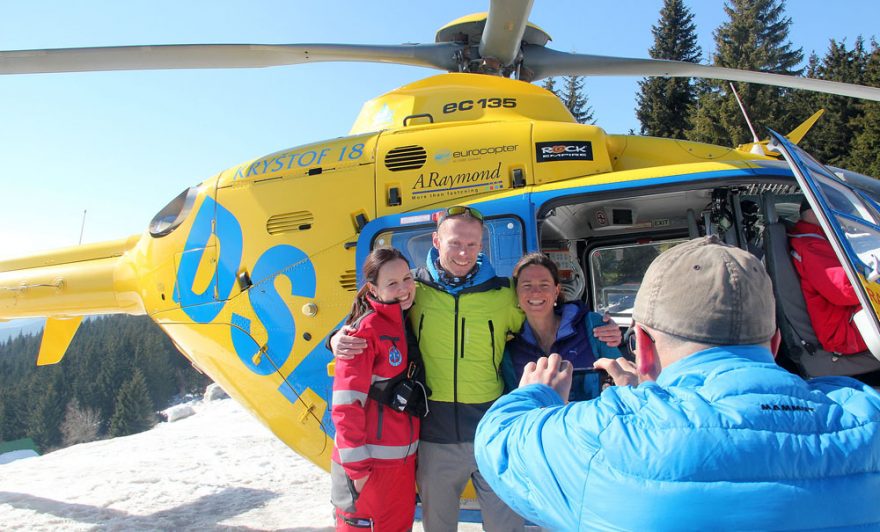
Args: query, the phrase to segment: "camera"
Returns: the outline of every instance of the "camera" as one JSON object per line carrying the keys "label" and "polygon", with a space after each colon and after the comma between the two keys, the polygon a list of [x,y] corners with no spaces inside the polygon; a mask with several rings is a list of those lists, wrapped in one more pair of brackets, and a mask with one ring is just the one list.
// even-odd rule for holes
{"label": "camera", "polygon": [[406,411],[408,406],[414,395],[418,391],[416,387],[417,383],[411,379],[405,379],[396,384],[392,390],[391,399],[389,406],[394,409],[401,412]]}
{"label": "camera", "polygon": [[428,413],[427,398],[431,391],[418,379],[420,367],[418,363],[411,361],[407,370],[390,379],[375,382],[370,388],[368,396],[381,404],[386,405],[394,410],[407,413],[414,416],[423,417]]}
{"label": "camera", "polygon": [[606,385],[611,384],[612,380],[606,371],[600,369],[590,368],[573,369],[571,390],[568,398],[569,402],[578,401],[590,400],[599,396]]}
{"label": "camera", "polygon": [[427,402],[427,392],[423,384],[417,380],[412,378],[403,378],[398,380],[389,386],[384,393],[373,395],[378,401],[399,412],[405,412],[414,416],[423,417],[428,413]]}

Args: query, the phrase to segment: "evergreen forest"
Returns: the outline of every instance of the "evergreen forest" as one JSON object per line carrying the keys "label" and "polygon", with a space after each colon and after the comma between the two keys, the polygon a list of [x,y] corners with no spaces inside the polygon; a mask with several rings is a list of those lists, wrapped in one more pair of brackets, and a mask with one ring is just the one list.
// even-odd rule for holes
{"label": "evergreen forest", "polygon": [[210,381],[195,370],[157,325],[145,316],[108,316],[84,321],[61,362],[53,366],[36,367],[35,362],[42,335],[20,335],[0,343],[0,442],[30,437],[43,453],[62,447],[106,437],[122,436],[149,429],[158,421],[157,412],[187,394],[201,392]]}

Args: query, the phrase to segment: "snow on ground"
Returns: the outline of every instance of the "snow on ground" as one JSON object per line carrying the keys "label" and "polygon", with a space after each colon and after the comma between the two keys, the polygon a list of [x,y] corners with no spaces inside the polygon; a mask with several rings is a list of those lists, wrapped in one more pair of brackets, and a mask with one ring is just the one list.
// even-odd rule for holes
{"label": "snow on ground", "polygon": [[[174,423],[162,423],[152,430],[135,435],[73,446],[39,457],[23,459],[0,466],[0,530],[57,530],[74,531],[97,530],[265,530],[332,531],[333,527],[328,474],[291,451],[239,405],[229,399],[194,405],[198,414]],[[477,524],[461,525],[460,530],[481,530]],[[414,530],[422,530],[418,522]]]}

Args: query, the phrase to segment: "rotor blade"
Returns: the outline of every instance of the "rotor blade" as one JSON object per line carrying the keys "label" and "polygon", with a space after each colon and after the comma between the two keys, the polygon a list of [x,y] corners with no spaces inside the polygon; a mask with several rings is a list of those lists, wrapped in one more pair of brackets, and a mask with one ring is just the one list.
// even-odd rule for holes
{"label": "rotor blade", "polygon": [[654,59],[640,59],[565,53],[533,45],[526,45],[523,51],[523,66],[534,72],[533,80],[554,76],[565,75],[604,76],[693,77],[745,82],[801,89],[825,93],[880,101],[880,88],[837,82],[769,73],[749,71],[684,62]]}
{"label": "rotor blade", "polygon": [[529,14],[532,8],[533,0],[491,0],[488,15],[479,46],[480,57],[498,59],[502,66],[510,66],[517,57],[528,20]]}
{"label": "rotor blade", "polygon": [[305,63],[335,61],[391,63],[456,71],[457,65],[453,56],[460,46],[450,43],[391,45],[293,44],[266,45],[254,44],[204,44],[104,47],[7,51],[0,52],[0,74],[20,74],[123,70],[238,68],[257,68]]}

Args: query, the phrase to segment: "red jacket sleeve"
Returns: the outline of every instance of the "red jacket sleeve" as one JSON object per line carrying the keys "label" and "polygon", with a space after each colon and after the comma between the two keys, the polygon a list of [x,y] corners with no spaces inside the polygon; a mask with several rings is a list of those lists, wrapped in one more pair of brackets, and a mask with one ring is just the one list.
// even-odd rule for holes
{"label": "red jacket sleeve", "polygon": [[823,297],[833,304],[840,306],[854,306],[860,304],[855,292],[844,270],[829,243],[823,240],[810,238],[801,248],[800,254],[803,262],[803,274]]}
{"label": "red jacket sleeve", "polygon": [[367,339],[368,345],[364,352],[350,360],[336,359],[335,372],[333,387],[333,405],[331,414],[336,428],[335,442],[342,466],[352,480],[362,478],[372,471],[372,461],[369,457],[366,444],[366,410],[367,398],[371,384],[373,364],[377,347],[371,335],[357,331],[352,335]]}

